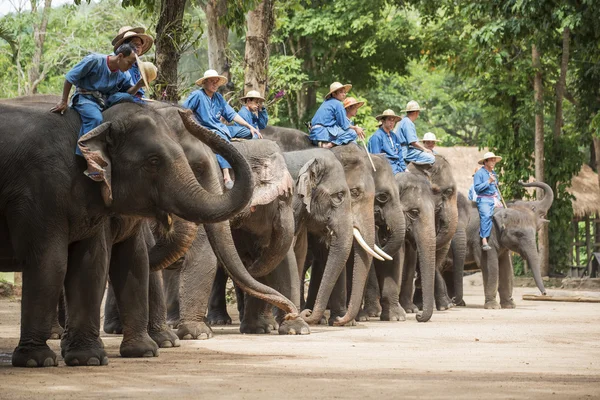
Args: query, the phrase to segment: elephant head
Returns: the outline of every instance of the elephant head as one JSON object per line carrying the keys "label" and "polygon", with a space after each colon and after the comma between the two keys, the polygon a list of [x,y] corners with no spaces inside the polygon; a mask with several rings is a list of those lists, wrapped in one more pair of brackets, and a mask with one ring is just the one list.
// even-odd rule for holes
{"label": "elephant head", "polygon": [[423,175],[411,173],[399,173],[395,177],[399,190],[400,200],[403,206],[406,219],[406,238],[417,251],[421,274],[421,280],[423,295],[423,313],[417,316],[418,322],[425,322],[429,320],[433,312],[434,294],[434,282],[436,262],[436,235],[435,220],[436,198],[440,193],[439,187],[432,185]]}
{"label": "elephant head", "polygon": [[537,226],[542,223],[537,211],[532,211],[529,207],[512,206],[511,208],[503,209],[498,209],[494,214],[494,228],[500,245],[521,255],[527,262],[532,271],[537,286],[542,294],[546,294],[540,271],[540,262],[536,239]]}

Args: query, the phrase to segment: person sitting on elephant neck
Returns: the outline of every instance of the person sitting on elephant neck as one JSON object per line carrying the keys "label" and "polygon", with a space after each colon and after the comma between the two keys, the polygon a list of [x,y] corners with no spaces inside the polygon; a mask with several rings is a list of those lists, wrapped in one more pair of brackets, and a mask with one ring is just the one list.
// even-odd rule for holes
{"label": "person sitting on elephant neck", "polygon": [[[199,90],[193,91],[185,101],[183,107],[192,110],[200,125],[212,131],[227,141],[231,142],[231,137],[229,129],[221,120],[221,116],[228,122],[234,121],[240,125],[247,128],[253,136],[261,137],[260,132],[241,117],[225,100],[221,94],[217,92],[218,88],[226,84],[229,79],[219,74],[214,70],[207,70],[204,74],[204,76],[196,81],[196,85],[203,87]],[[223,173],[225,189],[229,189],[233,188],[233,181],[231,178],[229,170],[231,166],[223,157],[217,154],[216,156]]]}
{"label": "person sitting on elephant neck", "polygon": [[411,162],[417,165],[430,165],[434,164],[435,160],[432,150],[426,148],[419,143],[414,122],[419,116],[421,110],[422,110],[417,102],[412,100],[407,103],[406,109],[402,110],[402,112],[406,112],[406,116],[401,121],[398,129],[398,133],[401,139],[403,156],[404,160],[407,164]]}
{"label": "person sitting on elephant neck", "polygon": [[403,160],[401,142],[399,136],[393,131],[393,127],[402,118],[395,114],[393,110],[387,109],[382,114],[377,116],[376,119],[381,122],[380,128],[370,137],[368,144],[368,149],[371,154],[384,154],[391,165],[394,174],[406,171],[406,165]]}
{"label": "person sitting on elephant neck", "polygon": [[343,104],[344,108],[346,111],[346,116],[350,124],[350,125],[354,125],[353,119],[356,115],[358,111],[359,108],[363,106],[366,103],[362,101],[358,101],[353,97],[348,97],[343,100]]}
{"label": "person sitting on elephant neck", "polygon": [[497,183],[497,176],[494,170],[495,164],[503,158],[491,152],[487,152],[481,160],[479,160],[479,164],[484,166],[474,174],[474,187],[477,198],[477,206],[480,218],[480,236],[482,240],[482,250],[487,251],[492,250],[488,243],[488,239],[491,233],[492,225],[492,220],[495,204],[498,200],[499,195]]}
{"label": "person sitting on elephant neck", "polygon": [[313,144],[317,145],[324,148],[331,148],[335,146],[347,144],[356,140],[358,135],[363,141],[365,138],[363,129],[350,123],[342,102],[345,98],[352,85],[348,84],[344,85],[338,82],[335,82],[330,85],[330,91],[325,95],[325,100],[318,109],[311,121],[311,128],[309,137]]}
{"label": "person sitting on elephant neck", "polygon": [[[130,44],[135,48],[136,54],[140,57],[146,53],[152,46],[154,39],[145,33],[145,28],[139,27],[123,26],[125,27],[120,28],[116,37],[112,41],[115,53],[122,44]],[[132,66],[129,71],[132,86],[142,78],[141,72],[137,60]],[[143,98],[145,94],[144,88],[140,88],[135,94],[135,98],[139,100]]]}
{"label": "person sitting on elephant neck", "polygon": [[[268,121],[268,116],[266,108],[264,105],[265,100],[257,90],[250,90],[245,96],[240,99],[244,104],[238,112],[238,115],[251,125],[258,130],[266,128]],[[262,139],[262,135],[260,132],[257,134],[252,134],[248,128],[237,123],[228,127],[232,138],[245,139]]]}
{"label": "person sitting on elephant neck", "polygon": [[[127,72],[136,60],[135,48],[130,44],[122,44],[113,55],[92,54],[85,57],[66,74],[63,89],[62,100],[49,111],[54,112],[59,112],[63,115],[68,106],[68,99],[72,86],[76,85],[76,90],[72,97],[70,106],[80,114],[82,122],[78,137],[80,138],[103,123],[102,111],[114,104],[124,101],[133,101],[133,95],[144,85],[141,78],[135,85],[131,85],[131,77]],[[100,181],[103,179],[98,172],[93,172],[89,169],[84,173],[93,180]],[[75,154],[82,156],[80,147],[76,145]]]}
{"label": "person sitting on elephant neck", "polygon": [[427,149],[431,150],[432,154],[436,156],[437,153],[434,149],[438,141],[434,133],[430,132],[427,132],[423,137],[422,142],[424,147]]}

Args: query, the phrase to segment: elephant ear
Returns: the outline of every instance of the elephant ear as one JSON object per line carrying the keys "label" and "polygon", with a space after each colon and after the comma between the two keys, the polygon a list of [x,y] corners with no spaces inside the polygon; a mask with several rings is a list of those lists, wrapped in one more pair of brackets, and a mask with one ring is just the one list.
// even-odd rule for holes
{"label": "elephant ear", "polygon": [[287,168],[282,155],[278,153],[274,153],[266,162],[262,162],[258,165],[252,165],[255,181],[255,185],[253,195],[250,206],[265,205],[271,203],[280,196],[289,198],[293,191],[293,180]]}
{"label": "elephant ear", "polygon": [[506,227],[507,217],[508,217],[504,209],[495,209],[498,210],[494,212],[493,219],[494,222],[500,231],[500,234]]}
{"label": "elephant ear", "polygon": [[302,201],[305,205],[308,212],[310,213],[310,209],[312,197],[312,192],[316,185],[316,173],[317,161],[314,157],[306,163],[300,170],[296,186],[297,190],[297,194],[301,197]]}
{"label": "elephant ear", "polygon": [[105,122],[84,135],[78,141],[78,146],[82,153],[88,164],[88,169],[83,173],[93,180],[102,183],[101,193],[106,206],[111,206],[113,198],[112,196],[111,175],[111,161],[107,149],[107,144],[109,137],[111,126],[111,122]]}

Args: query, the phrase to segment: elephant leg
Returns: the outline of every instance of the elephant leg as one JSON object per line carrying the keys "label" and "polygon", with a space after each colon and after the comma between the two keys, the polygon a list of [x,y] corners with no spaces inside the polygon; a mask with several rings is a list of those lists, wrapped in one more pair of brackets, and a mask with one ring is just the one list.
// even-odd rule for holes
{"label": "elephant leg", "polygon": [[514,301],[512,296],[513,290],[513,284],[514,274],[512,262],[509,250],[499,256],[499,285],[498,289],[499,293],[501,307],[511,309],[516,307],[516,303]]}
{"label": "elephant leg", "polygon": [[310,283],[309,281],[308,295],[306,300],[305,309],[313,309],[315,304],[316,299],[321,283],[323,277],[324,269],[326,258],[326,252],[321,249],[313,249],[314,258],[311,266]]}
{"label": "elephant leg", "polygon": [[[353,256],[351,255],[344,269],[337,280],[329,300],[330,314],[329,325],[333,325],[337,318],[346,315],[347,310],[348,292],[347,282],[348,268],[351,268],[354,262],[353,260]],[[344,325],[348,326],[355,326],[357,321],[353,320]]]}
{"label": "elephant leg", "polygon": [[163,270],[162,274],[163,276],[163,282],[167,305],[167,325],[177,329],[180,320],[179,307],[179,300],[180,270]]}
{"label": "elephant leg", "polygon": [[149,290],[149,266],[147,246],[141,231],[122,242],[113,245],[110,267],[110,278],[112,283],[123,327],[123,340],[120,347],[120,354],[124,357],[147,357],[158,356],[158,346],[148,334],[149,312],[148,296]]}
{"label": "elephant leg", "polygon": [[167,324],[167,312],[162,273],[161,271],[150,272],[149,281],[149,318],[148,333],[160,348],[164,348],[179,347],[180,345],[178,338],[172,331]]}
{"label": "elephant leg", "polygon": [[205,319],[211,290],[217,270],[217,258],[213,252],[203,228],[200,228],[192,246],[186,255],[180,274],[179,300],[180,304],[180,323],[177,330],[178,337],[183,340],[206,339],[213,337],[213,333],[211,329],[206,323]]}
{"label": "elephant leg", "polygon": [[402,261],[404,258],[404,245],[395,256],[393,260],[384,262],[376,261],[375,266],[381,290],[381,304],[382,310],[380,318],[383,321],[406,321],[406,315],[405,310],[401,306],[399,301],[402,275]]}
{"label": "elephant leg", "polygon": [[493,249],[482,254],[481,263],[485,300],[484,309],[499,309],[500,306],[496,299],[498,288],[499,273],[498,268],[498,257],[496,251]]}
{"label": "elephant leg", "polygon": [[417,251],[408,243],[405,247],[405,254],[403,268],[403,273],[401,282],[400,303],[406,313],[418,313],[419,309],[413,302],[414,288],[414,283],[417,260]]}
{"label": "elephant leg", "polygon": [[234,288],[236,299],[236,303],[240,322],[244,319],[245,311],[245,297],[248,296],[244,292],[239,286],[234,284]]}
{"label": "elephant leg", "polygon": [[[100,236],[75,243],[70,245],[68,267],[64,283],[67,307],[67,325],[61,340],[61,352],[66,364],[72,366],[108,365],[108,358],[99,335],[100,331],[100,312],[102,299],[105,291],[109,266],[107,250],[111,247],[106,241],[107,235],[98,235]],[[145,297],[146,289],[140,293]]]}
{"label": "elephant leg", "polygon": [[103,329],[105,333],[110,334],[122,334],[123,330],[117,305],[117,303],[112,284],[113,283],[109,283],[106,293],[105,303],[104,310],[104,320]]}
{"label": "elephant leg", "polygon": [[297,266],[297,270],[299,278],[300,286],[300,310],[305,309],[306,302],[305,297],[304,282],[306,274],[306,269],[305,264],[307,256],[308,248],[308,244],[306,228],[301,228],[298,234],[297,234],[293,249],[295,257],[295,265]]}
{"label": "elephant leg", "polygon": [[227,311],[226,296],[226,286],[228,277],[224,269],[219,267],[217,270],[210,294],[209,309],[208,307],[207,322],[210,325],[231,325],[232,320]]}
{"label": "elephant leg", "polygon": [[453,303],[459,306],[466,306],[463,297],[464,290],[463,285],[464,267],[466,255],[467,241],[465,229],[458,229],[454,237],[451,242],[452,253],[453,289]]}
{"label": "elephant leg", "polygon": [[450,241],[447,244],[437,249],[436,250],[436,265],[434,290],[435,296],[435,301],[437,310],[441,311],[446,310],[453,307],[454,305],[451,298],[449,297],[447,288],[441,272],[443,264],[446,259],[450,245]]}
{"label": "elephant leg", "polygon": [[369,272],[366,288],[363,308],[357,317],[359,321],[368,321],[369,317],[377,317],[381,315],[382,308],[380,304],[380,287],[378,283],[377,278],[376,268],[372,268]]}
{"label": "elephant leg", "polygon": [[[300,292],[301,282],[303,282],[297,274],[298,268],[296,264],[296,258],[293,250],[291,247],[284,259],[276,269],[272,273],[267,276],[267,281],[273,287],[294,303],[298,308],[300,304]],[[279,325],[278,330],[279,334],[310,334],[310,329],[307,323],[302,319],[285,320],[285,313],[281,310],[275,307],[274,311],[276,320]]]}
{"label": "elephant leg", "polygon": [[56,309],[56,312],[53,320],[50,339],[54,340],[61,339],[63,332],[64,334],[65,318],[64,314],[66,311],[64,297],[64,290],[62,290],[59,299],[59,303]]}
{"label": "elephant leg", "polygon": [[[267,334],[274,330],[280,328],[275,319],[272,312],[272,306],[267,303],[247,294],[244,298],[244,317],[240,325],[240,332],[247,334]],[[259,277],[258,281],[266,284],[265,279]]]}

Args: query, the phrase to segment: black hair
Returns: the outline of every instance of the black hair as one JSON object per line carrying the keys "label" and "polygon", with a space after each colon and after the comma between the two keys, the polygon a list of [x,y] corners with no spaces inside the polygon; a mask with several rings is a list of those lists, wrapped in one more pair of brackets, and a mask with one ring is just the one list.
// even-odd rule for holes
{"label": "black hair", "polygon": [[136,49],[132,44],[128,43],[123,43],[116,49],[115,54],[116,55],[123,54],[123,56],[127,57],[131,55],[131,53],[136,53]]}

